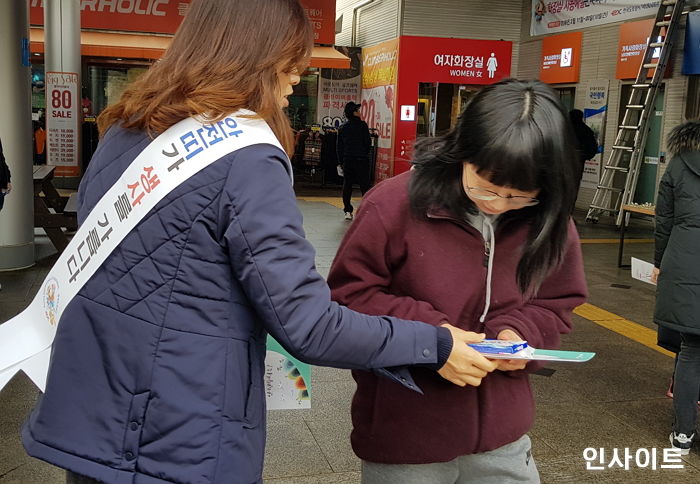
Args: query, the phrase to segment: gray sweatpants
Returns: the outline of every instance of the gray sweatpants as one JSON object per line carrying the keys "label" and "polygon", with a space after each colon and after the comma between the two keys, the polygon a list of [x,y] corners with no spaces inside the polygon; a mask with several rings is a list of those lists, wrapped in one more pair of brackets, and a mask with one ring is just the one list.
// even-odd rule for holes
{"label": "gray sweatpants", "polygon": [[417,464],[382,464],[365,461],[362,462],[362,484],[503,484],[516,483],[539,484],[540,480],[538,471],[531,453],[531,439],[525,435],[516,441],[491,451],[475,454],[461,456],[451,461],[443,463]]}

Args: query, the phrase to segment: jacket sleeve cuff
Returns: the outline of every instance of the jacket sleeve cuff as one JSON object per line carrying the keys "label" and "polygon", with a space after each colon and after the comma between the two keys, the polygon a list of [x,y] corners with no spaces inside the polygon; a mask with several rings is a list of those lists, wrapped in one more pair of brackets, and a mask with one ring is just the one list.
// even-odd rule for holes
{"label": "jacket sleeve cuff", "polygon": [[454,342],[453,343],[452,335],[448,329],[444,327],[437,327],[437,361],[434,363],[422,365],[421,366],[437,371],[446,363],[452,350]]}

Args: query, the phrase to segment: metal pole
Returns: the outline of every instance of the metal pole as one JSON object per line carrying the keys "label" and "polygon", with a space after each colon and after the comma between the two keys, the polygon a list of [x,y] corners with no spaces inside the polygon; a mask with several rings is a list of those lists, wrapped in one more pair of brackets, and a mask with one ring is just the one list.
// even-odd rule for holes
{"label": "metal pole", "polygon": [[33,197],[33,162],[31,108],[31,65],[29,59],[29,13],[28,0],[2,0],[0,4],[0,106],[3,106],[3,116],[0,116],[0,136],[6,161],[11,171],[13,190],[5,199],[4,207],[0,213],[0,270],[11,270],[25,268],[34,264]]}

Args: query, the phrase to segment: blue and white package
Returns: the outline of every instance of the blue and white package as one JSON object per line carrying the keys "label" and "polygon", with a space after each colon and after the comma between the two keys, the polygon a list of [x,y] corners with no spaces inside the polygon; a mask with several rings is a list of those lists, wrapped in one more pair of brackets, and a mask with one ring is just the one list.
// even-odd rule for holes
{"label": "blue and white package", "polygon": [[471,343],[468,345],[481,353],[488,354],[510,354],[517,353],[528,347],[527,341],[512,341],[506,340],[486,339],[478,343]]}

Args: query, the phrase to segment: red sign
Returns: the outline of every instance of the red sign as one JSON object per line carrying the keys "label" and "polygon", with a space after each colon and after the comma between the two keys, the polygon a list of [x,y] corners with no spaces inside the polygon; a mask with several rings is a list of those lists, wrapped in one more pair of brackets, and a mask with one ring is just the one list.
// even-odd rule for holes
{"label": "red sign", "polygon": [[[650,19],[625,23],[620,25],[616,74],[616,79],[636,79],[644,56],[649,36],[654,24],[654,19]],[[655,69],[648,69],[648,77],[652,77],[654,73]],[[659,48],[653,55],[654,59],[653,62],[657,62]],[[665,36],[665,32],[660,32]],[[670,71],[665,74],[670,75]]]}
{"label": "red sign", "polygon": [[565,34],[555,35],[543,38],[542,43],[542,52],[540,78],[543,82],[550,83],[574,83],[579,81],[581,48],[582,42],[582,32],[574,32]]}
{"label": "red sign", "polygon": [[[191,0],[81,0],[81,28],[88,29],[146,32],[174,34],[188,10]],[[300,0],[314,26],[316,43],[335,44],[335,0]],[[31,0],[30,7],[30,25],[43,26],[44,22],[43,8],[44,0]]]}
{"label": "red sign", "polygon": [[335,42],[335,24],[336,0],[300,0],[301,3],[314,28],[314,42],[318,44],[326,44],[333,45]]}
{"label": "red sign", "polygon": [[420,82],[431,83],[435,82],[468,85],[482,85],[491,84],[511,76],[512,42],[483,40],[403,36],[400,39],[397,89],[398,93],[395,109],[394,163],[393,176],[409,169],[417,130],[417,119],[404,111],[398,111],[407,106],[417,106]]}
{"label": "red sign", "polygon": [[[81,29],[92,29],[165,33],[171,34],[175,33],[188,9],[190,0],[81,0]],[[45,0],[31,0],[30,7],[30,25],[44,25],[43,5]]]}

